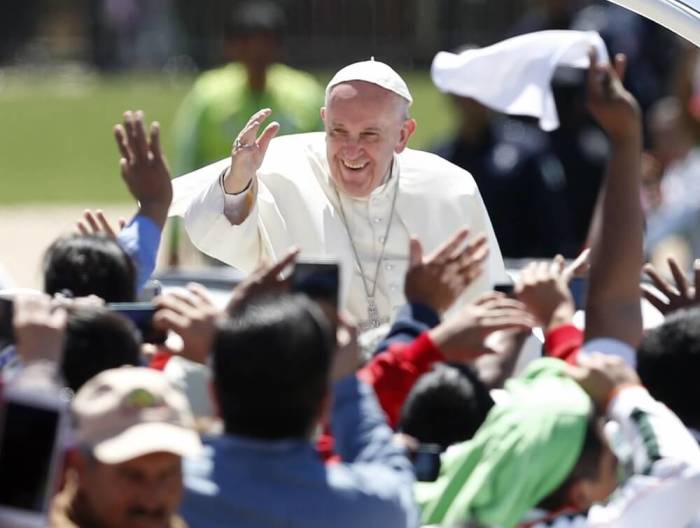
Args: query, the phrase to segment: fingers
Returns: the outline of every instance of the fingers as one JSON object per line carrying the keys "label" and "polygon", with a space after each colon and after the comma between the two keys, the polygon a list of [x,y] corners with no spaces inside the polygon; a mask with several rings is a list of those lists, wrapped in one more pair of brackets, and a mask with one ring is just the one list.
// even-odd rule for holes
{"label": "fingers", "polygon": [[85,210],[83,216],[83,217],[87,223],[93,234],[100,233],[100,228],[98,222],[95,216],[91,210]]}
{"label": "fingers", "polygon": [[673,286],[664,280],[658,273],[652,264],[646,264],[643,268],[643,272],[649,277],[656,288],[668,297],[671,295],[678,295],[678,293]]}
{"label": "fingers", "polygon": [[118,221],[118,225],[119,231],[123,230],[126,226],[127,224],[127,220],[124,218],[119,218]]}
{"label": "fingers", "polygon": [[276,277],[280,276],[284,270],[294,262],[300,251],[298,247],[293,247],[288,249],[286,254],[264,274],[265,276]]}
{"label": "fingers", "polygon": [[676,261],[672,258],[668,258],[668,264],[680,295],[685,299],[689,299],[689,285],[685,275]]}
{"label": "fingers", "polygon": [[642,283],[641,286],[642,294],[645,299],[663,314],[665,314],[668,310],[668,301],[660,297],[657,291],[647,284]]}
{"label": "fingers", "polygon": [[480,306],[485,304],[495,299],[502,299],[506,297],[504,293],[499,292],[495,291],[491,291],[483,294],[478,297],[474,302],[475,305]]}
{"label": "fingers", "polygon": [[700,293],[700,259],[696,259],[693,264],[694,272],[694,296],[697,297]]}
{"label": "fingers", "polygon": [[590,267],[590,248],[587,248],[582,251],[570,265],[564,269],[563,274],[566,281],[569,282],[572,278],[581,276],[587,272]]}
{"label": "fingers", "polygon": [[[254,114],[240,133],[238,137],[241,143],[246,146],[250,146],[256,142],[257,134],[262,122],[271,115],[271,109],[262,109]],[[271,127],[274,123],[270,125]],[[276,133],[275,129],[274,133]]]}
{"label": "fingers", "polygon": [[153,160],[162,160],[162,153],[160,139],[160,127],[159,122],[155,121],[151,123],[150,134],[150,152],[152,156]]}
{"label": "fingers", "polygon": [[131,118],[132,122],[132,134],[131,138],[133,142],[132,148],[137,161],[145,162],[148,158],[148,148],[145,129],[143,121],[143,112],[139,110],[132,114]]}
{"label": "fingers", "polygon": [[419,266],[423,261],[423,253],[422,246],[419,239],[415,235],[411,235],[409,242],[409,267]]}
{"label": "fingers", "polygon": [[620,81],[623,81],[625,76],[627,64],[627,60],[625,54],[621,53],[615,54],[614,63],[614,69]]}
{"label": "fingers", "polygon": [[76,227],[78,231],[81,235],[86,235],[90,234],[90,230],[88,228],[86,224],[83,220],[78,220],[76,224]]}
{"label": "fingers", "polygon": [[469,233],[468,229],[462,228],[457,231],[445,242],[434,251],[426,260],[431,261],[443,262],[447,260],[458,247],[467,237]]}
{"label": "fingers", "polygon": [[258,148],[260,149],[261,155],[264,156],[271,140],[275,137],[280,128],[279,123],[275,122],[271,122],[265,129],[257,141]]}
{"label": "fingers", "polygon": [[133,155],[129,147],[126,130],[122,124],[116,124],[113,130],[115,138],[121,157],[129,163],[133,162]]}
{"label": "fingers", "polygon": [[116,235],[113,229],[109,223],[102,210],[97,210],[96,213],[97,220],[102,230],[105,234],[111,238],[116,238]]}

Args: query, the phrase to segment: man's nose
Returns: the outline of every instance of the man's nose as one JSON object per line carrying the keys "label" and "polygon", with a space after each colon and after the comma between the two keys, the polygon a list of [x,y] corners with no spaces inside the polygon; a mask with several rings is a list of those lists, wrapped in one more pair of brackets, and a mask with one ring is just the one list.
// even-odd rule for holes
{"label": "man's nose", "polygon": [[345,140],[343,147],[343,152],[346,157],[353,159],[357,157],[361,152],[361,147],[359,143],[358,139],[350,137]]}

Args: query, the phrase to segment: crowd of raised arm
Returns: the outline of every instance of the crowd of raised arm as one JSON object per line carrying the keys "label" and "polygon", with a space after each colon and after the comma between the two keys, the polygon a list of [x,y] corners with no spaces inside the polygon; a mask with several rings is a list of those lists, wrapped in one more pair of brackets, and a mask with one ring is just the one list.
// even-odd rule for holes
{"label": "crowd of raised arm", "polygon": [[[691,285],[679,265],[671,261],[674,285],[644,261],[644,221],[640,200],[642,125],[637,100],[624,88],[625,57],[603,64],[591,50],[586,85],[586,107],[607,137],[611,148],[588,249],[569,265],[561,258],[526,263],[516,274],[511,293],[495,291],[493,232],[475,207],[472,224],[459,227],[437,244],[392,233],[393,204],[375,270],[368,267],[358,222],[364,215],[352,195],[364,170],[384,177],[368,196],[367,221],[383,225],[371,199],[402,200],[398,161],[413,128],[402,113],[397,126],[400,148],[385,153],[389,168],[379,173],[379,149],[384,123],[355,135],[342,108],[359,98],[407,111],[411,95],[401,86],[372,85],[355,77],[341,79],[325,93],[332,116],[324,112],[329,142],[339,144],[331,175],[348,195],[329,195],[334,208],[321,212],[346,225],[334,234],[349,238],[355,283],[371,323],[380,268],[388,289],[381,294],[396,306],[389,324],[363,332],[343,307],[348,295],[338,294],[339,304],[296,292],[290,278],[305,248],[293,246],[266,254],[221,303],[198,282],[165,290],[146,303],[136,303],[154,272],[161,236],[174,197],[158,123],[147,126],[143,112],[127,111],[114,130],[122,179],[138,206],[132,220],[113,223],[100,211],[85,211],[74,233],[60,237],[47,250],[43,264],[44,292],[0,292],[0,314],[8,323],[0,338],[0,445],[0,501],[0,526],[24,526],[12,512],[31,511],[54,527],[337,527],[390,528],[427,526],[542,527],[687,527],[700,520],[700,310],[700,271]],[[274,123],[257,134],[269,110],[253,115],[205,194],[218,193],[217,223],[235,230],[228,206],[237,199],[245,214],[275,205],[272,190],[282,177],[256,177],[277,128]],[[46,458],[42,490],[28,503],[25,476],[42,462],[19,469],[7,462],[13,402],[54,402],[69,434],[55,433],[56,453],[36,451],[36,459]],[[644,332],[642,313],[643,296],[666,318],[660,326]],[[582,324],[569,282],[584,278],[588,284]],[[396,244],[407,257],[397,283],[389,281]],[[253,228],[255,246],[273,248],[261,219]],[[131,309],[147,312],[146,321],[126,316]],[[656,287],[639,284],[644,272]],[[466,203],[481,204],[477,190]],[[462,218],[446,205],[444,215]]]}

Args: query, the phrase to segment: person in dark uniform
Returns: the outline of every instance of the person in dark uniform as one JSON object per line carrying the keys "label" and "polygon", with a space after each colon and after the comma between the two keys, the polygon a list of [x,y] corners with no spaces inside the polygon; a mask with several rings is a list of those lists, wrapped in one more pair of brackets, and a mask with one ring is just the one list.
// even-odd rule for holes
{"label": "person in dark uniform", "polygon": [[496,114],[475,100],[452,95],[453,101],[460,118],[458,131],[455,137],[434,149],[438,155],[472,173],[489,213],[504,258],[549,257],[559,253],[569,256],[575,255],[578,248],[570,236],[566,206],[566,179],[562,164],[549,148],[547,135],[527,121]]}

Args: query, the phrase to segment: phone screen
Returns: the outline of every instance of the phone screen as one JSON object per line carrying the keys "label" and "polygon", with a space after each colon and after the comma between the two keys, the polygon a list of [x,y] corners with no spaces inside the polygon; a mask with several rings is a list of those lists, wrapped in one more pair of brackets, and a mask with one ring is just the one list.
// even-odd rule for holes
{"label": "phone screen", "polygon": [[13,333],[13,302],[12,300],[0,297],[0,344],[3,342],[14,342]]}
{"label": "phone screen", "polygon": [[339,268],[337,263],[325,262],[296,262],[291,278],[291,289],[296,292],[304,293],[313,300],[318,300],[328,302],[337,308],[339,291]]}
{"label": "phone screen", "polygon": [[156,309],[152,303],[148,302],[137,302],[135,303],[112,303],[108,304],[108,308],[112,311],[120,314],[133,322],[139,331],[143,342],[145,343],[160,344],[164,343],[167,337],[167,333],[153,328],[153,319]]}
{"label": "phone screen", "polygon": [[60,414],[58,410],[39,407],[23,402],[9,400],[4,402],[0,411],[0,486],[0,507],[8,507],[40,513],[45,510],[49,495],[52,491],[53,486],[51,474],[54,450],[59,439]]}

